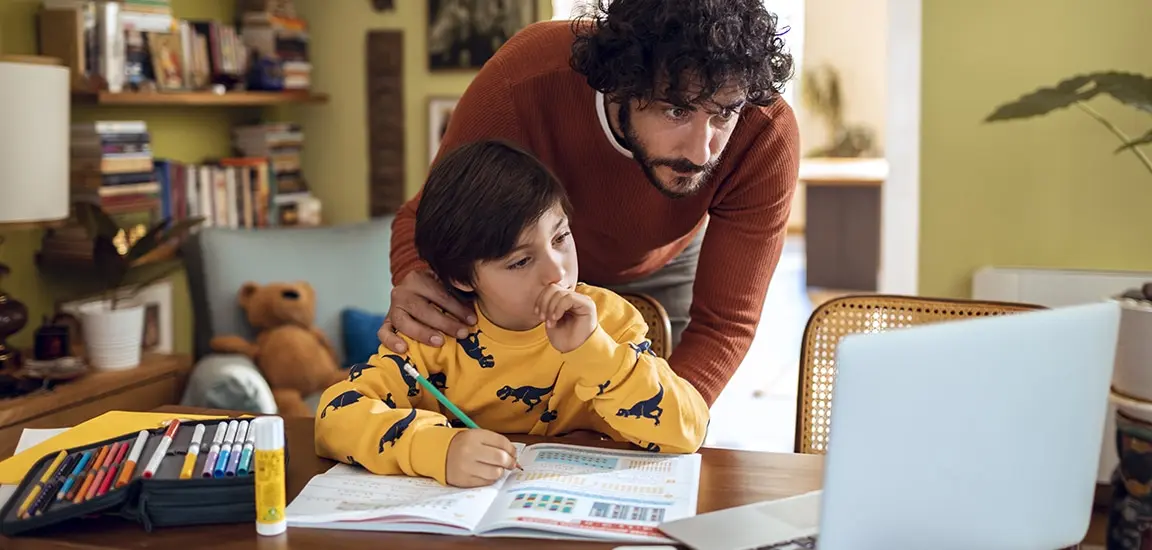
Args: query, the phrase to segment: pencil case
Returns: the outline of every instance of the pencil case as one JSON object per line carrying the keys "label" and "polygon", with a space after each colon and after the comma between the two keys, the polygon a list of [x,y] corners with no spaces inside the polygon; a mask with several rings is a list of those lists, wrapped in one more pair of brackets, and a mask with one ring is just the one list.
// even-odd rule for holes
{"label": "pencil case", "polygon": [[[221,422],[238,424],[234,438],[239,435],[241,422],[248,422],[250,417],[181,422],[151,477],[143,476],[167,429],[163,426],[149,430],[134,468],[129,463],[134,445],[141,439],[140,432],[129,433],[108,440],[45,455],[34,464],[0,512],[0,533],[10,536],[39,531],[101,515],[117,516],[140,523],[147,532],[163,527],[254,522],[256,517],[253,451],[243,452],[243,440],[238,457],[229,445],[228,459],[217,478],[217,466],[224,451],[211,453],[215,433]],[[180,478],[198,424],[205,427],[189,478]],[[130,470],[121,487],[117,483],[126,470]],[[205,463],[212,461],[205,476]],[[68,489],[61,499],[61,489]]]}

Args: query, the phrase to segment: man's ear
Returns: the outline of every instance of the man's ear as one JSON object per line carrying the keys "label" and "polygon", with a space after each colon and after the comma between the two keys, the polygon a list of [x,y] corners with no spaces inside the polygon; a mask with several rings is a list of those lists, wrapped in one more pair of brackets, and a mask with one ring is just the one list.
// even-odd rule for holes
{"label": "man's ear", "polygon": [[244,283],[241,287],[238,293],[238,301],[240,306],[246,309],[252,296],[259,290],[260,286],[258,283],[249,281]]}

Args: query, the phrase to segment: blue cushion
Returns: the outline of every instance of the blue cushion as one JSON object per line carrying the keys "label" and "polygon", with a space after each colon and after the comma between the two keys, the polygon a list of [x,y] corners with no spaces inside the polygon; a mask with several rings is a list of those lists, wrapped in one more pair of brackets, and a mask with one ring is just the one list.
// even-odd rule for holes
{"label": "blue cushion", "polygon": [[345,308],[341,313],[342,332],[345,362],[344,367],[349,367],[353,364],[366,362],[371,356],[377,352],[380,344],[377,333],[384,321],[386,314],[378,314],[355,308]]}

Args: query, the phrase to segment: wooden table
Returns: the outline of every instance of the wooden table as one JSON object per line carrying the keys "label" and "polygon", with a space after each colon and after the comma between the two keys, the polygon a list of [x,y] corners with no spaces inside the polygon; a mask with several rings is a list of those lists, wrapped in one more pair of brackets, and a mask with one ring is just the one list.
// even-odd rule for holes
{"label": "wooden table", "polygon": [[[182,528],[166,528],[147,533],[137,524],[116,518],[100,518],[85,522],[67,531],[55,531],[48,535],[0,538],[0,547],[8,549],[153,548],[176,550],[213,547],[221,550],[311,548],[360,550],[365,547],[402,548],[484,548],[561,550],[588,548],[612,548],[621,544],[527,539],[469,537],[312,529],[290,527],[285,535],[274,537],[259,537],[250,523]],[[820,488],[823,459],[818,455],[748,452],[705,448],[700,451],[702,461],[698,507],[700,513],[799,494]],[[335,462],[317,457],[314,450],[313,418],[285,418],[286,438],[289,457],[287,484],[288,503],[298,494],[312,477],[329,469]],[[159,411],[193,414],[237,414],[232,412],[180,407],[160,407]],[[1093,516],[1093,530],[1086,541],[1101,545],[1104,517]],[[518,442],[533,443],[557,439],[526,436],[512,437]],[[581,444],[620,448],[627,446],[610,442],[581,441]]]}
{"label": "wooden table", "polygon": [[72,381],[62,382],[49,391],[40,391],[20,397],[0,400],[0,456],[8,457],[12,454],[23,430],[27,428],[52,428],[73,426],[111,410],[146,411],[179,402],[192,362],[189,355],[143,354],[141,365],[135,368],[118,371],[92,372]]}

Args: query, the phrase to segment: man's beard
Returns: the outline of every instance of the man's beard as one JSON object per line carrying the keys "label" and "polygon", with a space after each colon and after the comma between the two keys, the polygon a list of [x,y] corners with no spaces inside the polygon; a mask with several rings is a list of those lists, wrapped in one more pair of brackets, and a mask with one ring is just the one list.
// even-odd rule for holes
{"label": "man's beard", "polygon": [[[695,194],[703,188],[716,164],[716,161],[711,161],[702,166],[683,158],[677,159],[652,158],[644,148],[630,120],[631,105],[625,102],[620,108],[618,117],[621,130],[627,142],[626,146],[632,153],[634,158],[640,165],[650,183],[665,196],[674,199],[686,198]],[[665,166],[681,173],[691,173],[691,176],[674,176],[670,183],[671,189],[659,179],[654,170],[659,166]]]}

